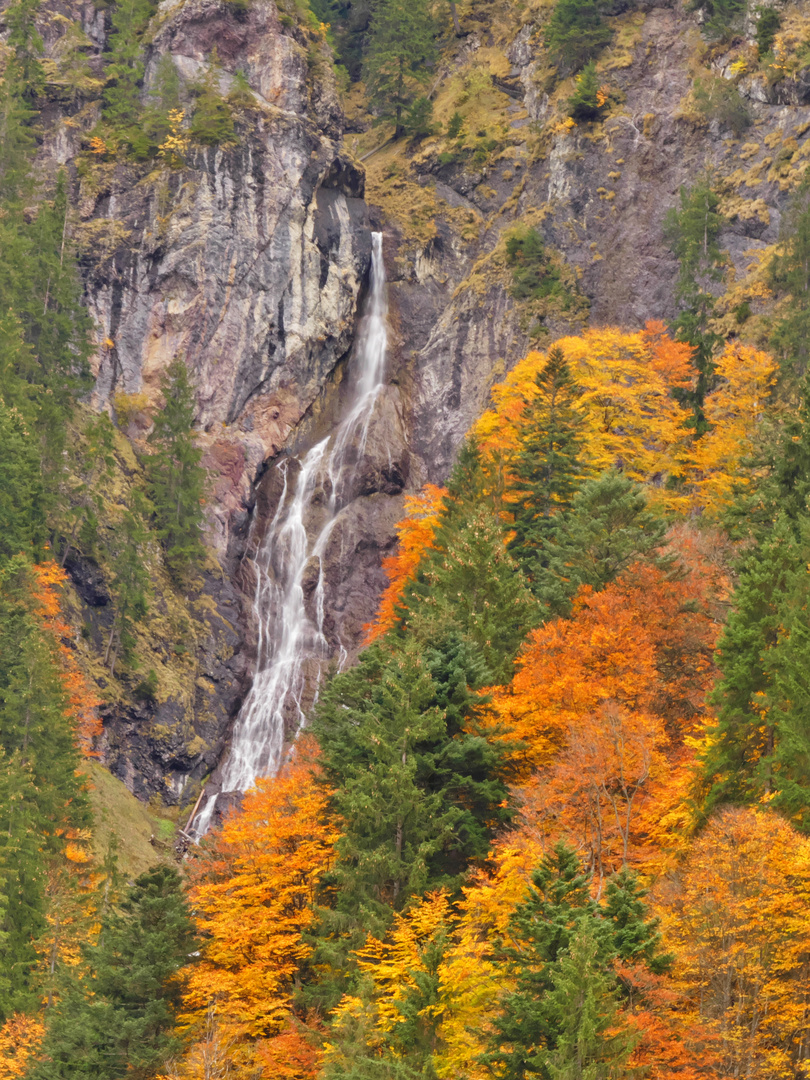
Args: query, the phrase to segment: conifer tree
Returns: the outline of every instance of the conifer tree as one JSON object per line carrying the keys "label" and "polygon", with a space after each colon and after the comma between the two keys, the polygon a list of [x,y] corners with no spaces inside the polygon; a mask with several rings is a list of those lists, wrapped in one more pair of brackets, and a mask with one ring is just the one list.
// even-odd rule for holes
{"label": "conifer tree", "polygon": [[450,499],[448,511],[436,532],[433,549],[428,553],[413,582],[406,587],[402,603],[406,611],[398,634],[414,634],[422,642],[435,641],[455,629],[477,648],[496,680],[507,679],[517,649],[537,616],[537,609],[518,566],[507,549],[505,527],[495,513],[484,504],[466,511],[463,502]]}
{"label": "conifer tree", "polygon": [[162,381],[163,404],[154,421],[154,427],[148,438],[152,451],[147,457],[146,468],[158,532],[165,548],[167,565],[178,581],[186,581],[205,555],[201,534],[205,472],[201,465],[202,451],[197,447],[193,435],[196,401],[185,363],[177,357],[169,366]]}
{"label": "conifer tree", "polygon": [[73,1080],[77,1077],[114,1080],[126,1074],[136,1080],[150,1080],[178,1048],[174,1027],[183,985],[178,973],[190,960],[195,947],[194,928],[182,890],[182,880],[174,868],[159,865],[141,875],[129,889],[121,905],[108,909],[102,920],[97,942],[86,949],[87,971],[84,982],[69,977],[64,994],[48,1013],[42,1056],[29,1075],[34,1080]]}
{"label": "conifer tree", "polygon": [[588,880],[573,849],[561,841],[543,860],[533,876],[526,900],[517,907],[510,920],[509,936],[517,944],[499,949],[499,958],[506,963],[514,977],[515,989],[503,995],[500,1014],[494,1018],[491,1048],[484,1060],[502,1080],[522,1080],[533,1075],[552,1080],[547,1058],[557,1047],[560,1024],[550,998],[554,985],[555,965],[567,954],[584,921],[592,922],[595,951],[592,961],[604,968],[613,954],[607,928],[598,917],[598,906],[590,897]]}
{"label": "conifer tree", "polygon": [[118,545],[112,560],[113,579],[110,585],[116,608],[108,639],[104,660],[113,675],[119,654],[127,661],[131,660],[136,639],[134,626],[145,617],[148,610],[150,583],[148,571],[144,561],[144,550],[148,537],[148,530],[144,520],[145,502],[136,490],[132,509],[124,510],[120,529],[117,534]]}
{"label": "conifer tree", "polygon": [[550,987],[544,1005],[554,1029],[554,1047],[545,1055],[544,1070],[550,1080],[618,1080],[627,1076],[626,1066],[630,1054],[640,1039],[640,1033],[633,1034],[620,1021],[616,979],[605,967],[602,945],[595,921],[586,917],[579,921],[568,950],[561,955],[550,974]]}
{"label": "conifer tree", "polygon": [[748,556],[733,597],[733,607],[718,645],[718,663],[721,674],[711,697],[717,709],[717,721],[703,756],[703,767],[707,810],[722,801],[756,801],[762,793],[772,791],[771,773],[776,742],[775,715],[765,708],[772,679],[772,655],[786,612],[787,602],[794,587],[797,567],[802,567],[800,551],[793,529],[785,517],[781,515],[774,525],[770,538]]}
{"label": "conifer tree", "polygon": [[573,74],[598,55],[602,48],[610,42],[613,33],[604,21],[600,4],[595,0],[557,0],[545,31],[544,41],[552,60],[564,75]]}
{"label": "conifer tree", "polygon": [[395,138],[404,133],[403,116],[405,111],[420,94],[420,88],[427,80],[435,53],[433,23],[429,6],[425,0],[377,0],[373,10],[367,44],[367,52],[363,68],[363,76],[370,102],[380,119],[393,119],[395,123]]}
{"label": "conifer tree", "polygon": [[665,220],[665,235],[679,262],[679,274],[675,291],[679,313],[672,326],[677,339],[692,346],[694,350],[692,362],[697,372],[697,384],[691,397],[696,434],[702,434],[706,426],[703,411],[703,401],[712,384],[714,369],[711,356],[722,338],[709,329],[709,321],[714,313],[715,298],[711,291],[712,284],[721,281],[723,256],[717,243],[724,220],[718,210],[719,198],[712,189],[710,176],[705,176],[690,188],[682,187],[680,191],[680,207],[670,210]]}
{"label": "conifer tree", "polygon": [[792,200],[782,219],[780,227],[780,249],[771,262],[769,269],[771,284],[791,297],[785,313],[774,328],[772,343],[781,355],[784,370],[799,378],[806,372],[810,355],[810,182],[805,178]]}
{"label": "conifer tree", "polygon": [[41,548],[45,540],[44,497],[39,459],[26,424],[18,409],[7,407],[0,397],[0,560],[24,551],[32,554]]}
{"label": "conifer tree", "polygon": [[609,472],[586,484],[575,496],[570,510],[555,517],[553,530],[543,551],[547,569],[537,588],[538,594],[555,615],[567,615],[570,610],[570,600],[582,584],[600,589],[620,575],[633,563],[643,558],[653,558],[657,565],[666,565],[670,560],[663,556],[655,556],[665,541],[666,524],[647,509],[647,498],[643,488],[618,473]]}
{"label": "conifer tree", "polygon": [[659,929],[660,922],[659,918],[649,918],[644,900],[646,893],[640,884],[636,873],[625,868],[608,879],[604,909],[605,918],[612,921],[611,932],[616,955],[626,961],[641,963],[654,974],[661,974],[670,968],[674,960],[673,955],[661,953],[662,936]]}
{"label": "conifer tree", "polygon": [[104,91],[104,118],[125,141],[129,141],[137,135],[137,127],[141,111],[140,92],[144,75],[144,48],[142,38],[154,10],[153,0],[120,0],[113,10],[111,18],[112,27],[106,59],[107,84]]}
{"label": "conifer tree", "polygon": [[231,107],[219,91],[219,64],[217,50],[214,48],[204,78],[196,87],[197,98],[191,120],[190,135],[197,142],[211,146],[234,143],[236,138]]}
{"label": "conifer tree", "polygon": [[549,351],[546,363],[536,376],[537,393],[522,420],[519,431],[519,448],[513,468],[514,478],[513,490],[518,499],[514,512],[514,537],[508,546],[534,583],[539,581],[542,564],[538,565],[537,558],[554,527],[554,516],[569,507],[585,476],[585,468],[581,462],[584,418],[578,406],[579,391],[561,349],[553,346]]}

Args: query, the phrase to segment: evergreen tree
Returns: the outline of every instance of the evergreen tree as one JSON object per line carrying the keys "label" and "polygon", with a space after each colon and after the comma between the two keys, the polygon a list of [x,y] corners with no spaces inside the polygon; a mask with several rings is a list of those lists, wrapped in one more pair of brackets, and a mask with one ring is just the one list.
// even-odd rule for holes
{"label": "evergreen tree", "polygon": [[32,553],[41,550],[45,540],[44,497],[39,459],[25,422],[18,409],[7,407],[0,398],[0,561],[19,552]]}
{"label": "evergreen tree", "polygon": [[40,960],[37,941],[46,928],[46,904],[45,891],[47,859],[40,831],[45,825],[38,804],[38,793],[31,766],[24,764],[19,750],[9,755],[0,748],[0,1024],[15,1013],[33,1011],[38,1003],[37,970]]}
{"label": "evergreen tree", "polygon": [[550,974],[550,988],[544,1004],[554,1031],[554,1047],[545,1055],[544,1070],[550,1080],[618,1080],[627,1076],[627,1060],[641,1037],[639,1033],[632,1034],[620,1021],[615,977],[605,967],[601,940],[594,919],[582,918],[578,925],[568,951],[562,954]]}
{"label": "evergreen tree", "polygon": [[420,88],[428,79],[430,66],[435,56],[433,21],[427,0],[376,0],[371,18],[363,76],[370,103],[378,118],[395,120],[395,138],[404,133],[403,114],[419,95]]}
{"label": "evergreen tree", "polygon": [[612,922],[611,932],[616,955],[626,961],[643,964],[647,969],[655,974],[661,974],[672,966],[674,955],[661,953],[662,936],[659,930],[660,920],[656,918],[649,919],[644,901],[646,893],[639,883],[636,873],[625,868],[611,877],[607,882],[604,918]]}
{"label": "evergreen tree", "polygon": [[115,613],[108,640],[104,660],[113,675],[119,654],[123,655],[124,661],[131,661],[136,640],[134,627],[146,616],[151,581],[144,560],[144,548],[148,538],[148,531],[144,519],[144,501],[136,491],[132,510],[124,510],[122,518],[121,527],[117,534],[118,546],[112,561],[113,576],[111,586],[115,607]]}
{"label": "evergreen tree", "polygon": [[211,146],[235,143],[236,138],[231,107],[219,91],[219,63],[216,49],[214,48],[204,78],[195,88],[196,101],[191,120],[190,131],[191,138],[200,143]]}
{"label": "evergreen tree", "polygon": [[520,446],[514,465],[514,492],[518,499],[514,512],[514,536],[509,546],[535,585],[540,579],[543,562],[538,564],[538,556],[554,528],[554,516],[569,507],[585,476],[585,470],[580,459],[583,442],[584,418],[578,406],[579,391],[561,349],[553,346],[549,351],[546,363],[536,376],[537,394],[528,407],[519,431]]}
{"label": "evergreen tree", "polygon": [[[346,971],[349,953],[369,931],[381,937],[393,910],[405,908],[414,896],[442,886],[455,887],[468,859],[485,858],[497,823],[508,820],[507,793],[502,776],[504,749],[489,744],[476,730],[476,714],[486,702],[474,691],[491,678],[477,651],[460,635],[452,633],[425,652],[416,642],[405,642],[393,656],[376,644],[364,651],[357,666],[332,680],[320,699],[310,726],[321,747],[320,760],[342,828],[331,886],[335,890],[333,911],[323,911],[317,961],[339,978]],[[326,976],[317,992],[320,1001],[335,991]]]}
{"label": "evergreen tree", "polygon": [[790,300],[783,316],[773,329],[772,344],[781,356],[784,370],[794,376],[801,377],[806,372],[810,355],[810,181],[805,179],[793,198],[780,226],[780,250],[769,265],[770,284],[780,291],[789,295]]}
{"label": "evergreen tree", "polygon": [[179,1048],[173,1027],[184,987],[178,973],[188,964],[195,948],[194,928],[182,890],[182,880],[174,868],[158,865],[140,876],[132,885],[120,906],[109,909],[103,918],[97,942],[85,950],[89,976],[83,985],[71,977],[64,993],[48,1013],[42,1056],[31,1072],[31,1080],[74,1080],[78,1077],[115,1080],[126,1074],[136,1080],[150,1080]]}
{"label": "evergreen tree", "polygon": [[104,92],[104,118],[125,141],[129,142],[138,135],[138,123],[141,115],[140,94],[145,69],[143,35],[155,10],[152,0],[120,0],[113,10],[111,17],[112,31],[109,40],[109,49],[105,55],[107,82]]}
{"label": "evergreen tree", "polygon": [[717,708],[717,721],[703,759],[706,810],[723,801],[756,802],[761,794],[772,790],[773,753],[776,744],[775,715],[765,708],[772,679],[772,653],[785,617],[788,599],[794,587],[796,571],[803,563],[793,528],[783,515],[774,525],[771,537],[747,557],[734,593],[732,610],[718,644],[718,663],[721,675],[712,694],[712,702]]}
{"label": "evergreen tree", "polygon": [[569,99],[570,116],[574,119],[581,122],[591,122],[597,120],[600,116],[605,99],[600,99],[600,86],[594,61],[590,61],[583,69],[577,79],[573,95]]}
{"label": "evergreen tree", "polygon": [[570,510],[555,517],[554,528],[543,551],[548,570],[538,585],[538,594],[556,616],[570,613],[570,601],[580,586],[586,584],[598,590],[614,580],[633,563],[644,558],[653,558],[660,565],[668,565],[671,560],[656,554],[665,542],[666,523],[647,509],[647,497],[642,487],[618,473],[608,472],[586,484],[575,496]]}
{"label": "evergreen tree", "polygon": [[195,444],[193,430],[196,402],[186,366],[178,357],[169,366],[162,381],[163,405],[155,418],[154,427],[148,438],[152,451],[145,462],[158,533],[165,547],[167,565],[178,581],[185,582],[206,555],[200,534],[203,517],[202,507],[206,473],[201,464],[202,452]]}
{"label": "evergreen tree", "polygon": [[591,60],[611,41],[612,33],[604,21],[601,5],[595,0],[557,0],[551,17],[546,28],[544,39],[551,58],[562,74],[568,75],[576,72]]}
{"label": "evergreen tree", "polygon": [[533,876],[526,900],[515,908],[509,924],[509,937],[517,944],[499,949],[499,957],[513,973],[515,988],[501,998],[501,1011],[493,1020],[492,1047],[484,1060],[502,1080],[521,1080],[534,1075],[550,1080],[549,1057],[557,1048],[561,1027],[551,996],[555,988],[554,975],[560,960],[566,955],[585,921],[592,923],[594,951],[592,962],[603,970],[613,956],[607,926],[599,917],[598,905],[590,898],[589,882],[573,849],[560,841],[543,860]]}
{"label": "evergreen tree", "polygon": [[537,617],[537,609],[518,566],[507,550],[505,528],[498,516],[484,504],[467,510],[464,499],[450,498],[447,514],[443,518],[434,540],[435,548],[428,553],[414,581],[405,589],[403,621],[398,633],[413,635],[421,642],[432,642],[455,630],[477,648],[496,681],[508,678],[514,657],[527,632]]}
{"label": "evergreen tree", "polygon": [[710,179],[707,175],[690,188],[682,187],[680,191],[680,207],[670,210],[665,220],[665,236],[679,262],[679,272],[675,294],[680,311],[672,326],[677,340],[688,343],[694,350],[692,361],[697,373],[697,386],[691,397],[696,434],[702,434],[705,429],[703,406],[705,395],[711,387],[714,370],[712,355],[721,338],[708,328],[714,312],[715,298],[711,291],[712,285],[721,280],[723,256],[717,243],[724,220],[718,211],[719,198],[712,189]]}

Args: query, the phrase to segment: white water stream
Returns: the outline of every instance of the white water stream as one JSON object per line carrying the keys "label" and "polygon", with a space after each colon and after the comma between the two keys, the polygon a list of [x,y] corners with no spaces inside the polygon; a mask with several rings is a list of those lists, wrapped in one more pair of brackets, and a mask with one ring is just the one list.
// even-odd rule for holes
{"label": "white water stream", "polygon": [[[387,307],[381,233],[373,233],[370,291],[351,365],[355,368],[356,381],[346,412],[334,432],[307,452],[300,462],[286,457],[277,467],[283,476],[283,488],[276,511],[255,556],[254,616],[259,627],[255,680],[234,725],[229,756],[222,771],[222,792],[247,791],[259,777],[276,774],[282,763],[289,719],[300,728],[305,720],[303,702],[308,689],[310,696],[330,653],[324,633],[324,585],[323,558],[329,538],[341,510],[351,501],[354,473],[361,462],[377,397],[384,385],[387,344]],[[210,794],[194,820],[193,835],[200,839],[210,827],[219,794]],[[307,603],[305,580],[316,574],[313,602]]]}

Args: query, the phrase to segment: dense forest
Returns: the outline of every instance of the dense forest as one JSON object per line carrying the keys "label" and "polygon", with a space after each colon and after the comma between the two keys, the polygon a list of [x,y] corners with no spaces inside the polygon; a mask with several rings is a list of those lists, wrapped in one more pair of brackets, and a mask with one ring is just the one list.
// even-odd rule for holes
{"label": "dense forest", "polygon": [[[216,566],[205,515],[217,496],[206,468],[194,372],[179,354],[163,369],[153,399],[120,392],[103,408],[94,396],[98,350],[112,351],[87,312],[88,225],[76,215],[77,184],[99,168],[139,168],[143,177],[177,174],[194,153],[222,152],[244,140],[251,92],[246,76],[222,83],[217,52],[188,91],[171,64],[157,64],[147,91],[144,55],[162,13],[148,0],[96,4],[108,44],[95,65],[81,30],[63,15],[59,49],[45,48],[40,0],[13,0],[2,15],[0,140],[0,1080],[256,1080],[797,1079],[810,1074],[810,333],[810,172],[786,173],[779,240],[766,249],[744,291],[723,245],[730,193],[709,167],[680,188],[663,224],[668,256],[678,264],[669,317],[637,326],[587,325],[588,300],[537,216],[511,222],[495,257],[532,347],[508,357],[446,480],[405,494],[383,592],[355,663],[329,673],[280,773],[260,780],[197,845],[158,813],[147,864],[133,857],[127,822],[102,815],[103,718],[123,701],[155,702],[170,680],[197,679],[188,659],[204,569]],[[497,150],[485,126],[471,130],[486,97],[470,85],[446,118],[433,104],[443,63],[471,31],[476,5],[462,0],[291,0],[277,8],[313,65],[334,67],[346,110],[374,141],[416,155],[434,138],[441,168],[480,165]],[[692,108],[739,142],[751,119],[733,81],[748,70],[806,70],[810,29],[804,9],[709,0],[698,28],[705,49],[741,49],[732,75],[695,81]],[[617,6],[590,0],[558,0],[542,7],[538,45],[555,105],[556,138],[594,130],[621,101],[604,62]],[[82,159],[43,170],[44,134],[55,102],[85,108]],[[103,626],[80,621],[67,572],[78,556],[97,568],[107,616]],[[119,242],[109,230],[92,234],[90,247]],[[241,18],[252,0],[225,0]]]}

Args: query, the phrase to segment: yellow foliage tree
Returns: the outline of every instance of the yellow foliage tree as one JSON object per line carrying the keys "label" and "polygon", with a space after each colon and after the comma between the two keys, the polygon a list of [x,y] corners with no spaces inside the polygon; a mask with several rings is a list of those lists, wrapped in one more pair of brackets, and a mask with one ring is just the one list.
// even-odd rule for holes
{"label": "yellow foliage tree", "polygon": [[695,505],[710,516],[718,514],[731,503],[735,488],[750,487],[755,477],[741,469],[742,461],[754,451],[756,434],[764,418],[767,401],[776,378],[777,363],[769,354],[735,343],[728,343],[716,362],[717,388],[705,398],[704,412],[710,428],[695,444],[692,461]]}

